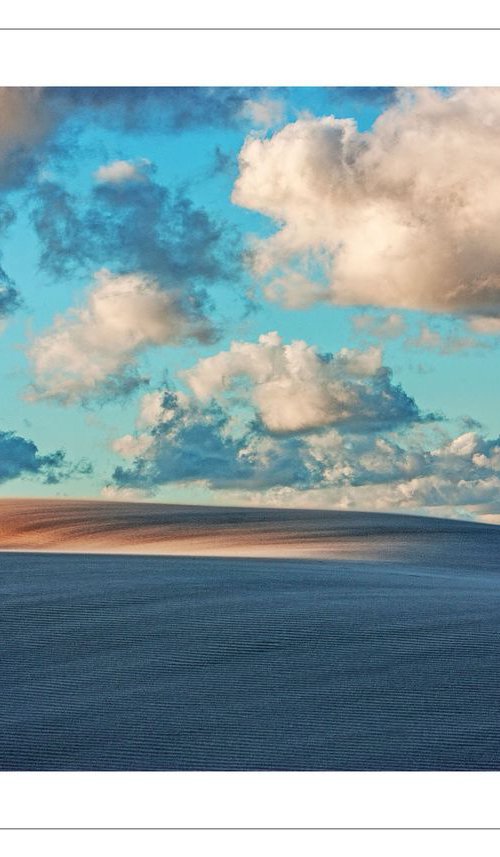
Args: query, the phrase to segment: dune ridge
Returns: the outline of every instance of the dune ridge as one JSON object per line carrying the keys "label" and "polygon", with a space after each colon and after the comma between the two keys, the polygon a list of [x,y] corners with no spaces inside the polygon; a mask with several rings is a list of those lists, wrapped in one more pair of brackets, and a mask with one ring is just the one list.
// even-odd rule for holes
{"label": "dune ridge", "polygon": [[110,553],[199,556],[300,557],[318,558],[352,556],[369,558],[395,548],[397,537],[417,537],[431,533],[458,532],[471,528],[493,529],[486,525],[431,518],[358,512],[200,506],[87,500],[45,499],[0,499],[0,550],[11,551]]}

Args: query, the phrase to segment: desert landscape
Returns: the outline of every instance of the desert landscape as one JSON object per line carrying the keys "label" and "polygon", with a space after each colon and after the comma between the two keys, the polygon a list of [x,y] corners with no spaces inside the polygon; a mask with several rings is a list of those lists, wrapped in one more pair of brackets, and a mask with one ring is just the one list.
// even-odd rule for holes
{"label": "desert landscape", "polygon": [[409,539],[421,542],[425,535],[491,532],[494,528],[487,525],[406,515],[308,510],[178,505],[174,504],[117,502],[90,500],[33,499],[0,499],[0,550],[12,551],[110,553],[157,555],[334,558],[343,557],[373,559],[377,556],[395,555]]}

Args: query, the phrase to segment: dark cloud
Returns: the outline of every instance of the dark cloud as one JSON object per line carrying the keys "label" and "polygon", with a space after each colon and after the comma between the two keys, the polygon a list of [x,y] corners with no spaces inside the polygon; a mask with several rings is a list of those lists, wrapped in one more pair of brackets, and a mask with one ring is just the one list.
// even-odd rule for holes
{"label": "dark cloud", "polygon": [[234,245],[225,233],[223,225],[218,223],[202,208],[195,206],[192,200],[181,191],[173,192],[147,178],[143,181],[137,181],[96,184],[86,206],[57,183],[43,181],[34,196],[33,221],[43,249],[40,262],[42,269],[54,276],[63,277],[72,271],[84,268],[92,270],[97,266],[110,265],[119,273],[138,270],[154,275],[166,284],[192,281],[228,279],[234,272],[236,261]]}
{"label": "dark cloud", "polygon": [[283,484],[291,484],[303,488],[312,486],[314,466],[313,459],[306,463],[302,440],[298,438],[286,438],[277,443],[271,442],[270,454],[266,454],[252,443],[259,440],[259,433],[255,425],[239,436],[230,434],[229,415],[214,402],[202,410],[181,404],[176,394],[166,391],[164,399],[165,416],[151,431],[153,442],[148,455],[137,457],[130,468],[116,467],[112,478],[116,486],[149,489],[172,482],[206,481],[211,488],[218,489],[241,487],[259,490]]}
{"label": "dark cloud", "polygon": [[[260,492],[277,500],[301,506],[312,491],[316,505],[339,505],[343,508],[354,508],[427,510],[439,508],[447,512],[462,509],[466,513],[500,512],[500,438],[487,439],[475,432],[468,432],[438,445],[432,443],[432,434],[425,439],[419,428],[396,439],[393,435],[341,433],[330,429],[312,435],[272,436],[259,424],[251,424],[239,432],[235,431],[227,412],[213,403],[201,410],[167,391],[163,403],[163,412],[149,432],[135,437],[137,453],[130,467],[117,467],[113,475],[114,486],[119,489],[130,488],[153,492],[164,484],[202,481],[212,489],[237,491],[239,497],[248,492]],[[134,439],[127,435],[114,450],[128,456],[134,452]]]}
{"label": "dark cloud", "polygon": [[483,424],[479,421],[471,416],[466,414],[461,417],[460,420],[463,426],[464,430],[468,431],[475,430],[480,430],[483,428]]}
{"label": "dark cloud", "polygon": [[36,443],[10,431],[0,431],[0,483],[22,476],[33,476],[40,477],[44,483],[55,484],[72,475],[79,474],[89,474],[92,470],[91,465],[84,461],[72,466],[66,460],[64,452],[60,450],[47,455],[40,455]]}
{"label": "dark cloud", "polygon": [[[152,166],[145,163],[137,165],[123,161],[103,167],[96,175],[96,182],[88,199],[79,200],[55,182],[42,182],[33,198],[32,219],[41,244],[40,268],[53,277],[62,278],[76,272],[89,275],[96,270],[109,269],[116,276],[132,274],[150,278],[162,292],[169,295],[169,314],[179,319],[177,332],[171,331],[164,341],[174,341],[193,337],[206,343],[216,340],[219,332],[213,318],[214,303],[212,285],[236,283],[239,264],[237,238],[180,190],[172,191],[152,180]],[[127,373],[127,391],[134,389],[142,380]],[[117,390],[111,378],[106,389],[114,396]],[[119,386],[121,396],[125,389],[121,378]]]}
{"label": "dark cloud", "polygon": [[433,422],[442,419],[439,415],[432,413],[422,413],[415,401],[403,388],[400,384],[394,384],[392,370],[388,367],[382,366],[374,375],[355,385],[357,397],[357,406],[349,416],[338,422],[338,427],[351,432],[375,432],[392,429],[421,422]]}
{"label": "dark cloud", "polygon": [[210,177],[224,175],[235,177],[237,176],[238,168],[238,164],[237,155],[226,152],[218,146],[214,149],[213,158],[213,163],[209,173]]}
{"label": "dark cloud", "polygon": [[[255,419],[239,430],[234,431],[228,411],[213,401],[204,407],[181,401],[175,393],[166,390],[163,401],[162,414],[150,430],[150,440],[145,452],[137,455],[131,467],[118,466],[112,475],[116,487],[152,490],[163,484],[202,481],[214,489],[265,490],[276,487],[291,487],[301,491],[333,484],[363,485],[388,483],[400,478],[409,478],[428,472],[431,466],[430,453],[409,453],[395,443],[382,440],[373,433],[368,436],[346,433],[329,435],[326,429],[312,436],[310,432],[277,435],[267,430],[261,420]],[[414,422],[421,420],[417,409]]]}
{"label": "dark cloud", "polygon": [[53,277],[62,278],[75,271],[88,273],[104,266],[119,274],[138,271],[154,277],[162,289],[182,289],[183,315],[194,320],[203,319],[214,306],[206,288],[208,284],[233,281],[239,264],[237,238],[180,190],[172,192],[145,174],[141,180],[97,182],[88,200],[80,201],[55,182],[42,182],[33,198],[32,219],[42,247],[40,267]]}
{"label": "dark cloud", "polygon": [[[0,264],[0,320],[13,313],[21,304],[21,297],[14,283]],[[15,213],[11,206],[5,203],[0,203],[0,236],[4,233],[15,220]]]}
{"label": "dark cloud", "polygon": [[327,93],[333,101],[340,99],[353,101],[359,104],[364,104],[382,108],[388,106],[396,99],[399,87],[392,87],[367,86],[363,87],[329,87],[325,89]]}
{"label": "dark cloud", "polygon": [[69,87],[46,88],[44,94],[48,107],[64,115],[79,113],[91,114],[93,120],[103,124],[128,130],[161,131],[176,131],[202,126],[225,126],[237,124],[240,120],[240,112],[246,100],[256,98],[264,91],[263,87],[236,87]]}
{"label": "dark cloud", "polygon": [[22,303],[20,295],[16,288],[1,266],[0,267],[0,319],[3,319],[12,314]]}
{"label": "dark cloud", "polygon": [[10,225],[15,221],[15,214],[14,209],[10,205],[5,202],[0,202],[0,234],[7,230]]}
{"label": "dark cloud", "polygon": [[262,88],[248,87],[52,87],[0,87],[0,111],[3,117],[0,132],[0,187],[7,190],[20,187],[31,181],[50,155],[74,148],[78,131],[90,122],[125,131],[173,133],[192,128],[230,126],[242,121],[240,114],[245,100],[259,96]]}

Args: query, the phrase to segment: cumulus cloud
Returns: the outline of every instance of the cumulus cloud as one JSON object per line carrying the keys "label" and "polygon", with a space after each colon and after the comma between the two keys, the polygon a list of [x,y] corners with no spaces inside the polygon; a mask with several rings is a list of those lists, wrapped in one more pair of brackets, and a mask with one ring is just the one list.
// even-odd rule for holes
{"label": "cumulus cloud", "polygon": [[91,466],[86,462],[81,462],[75,466],[68,464],[65,459],[65,454],[60,450],[47,455],[40,455],[35,443],[11,431],[0,431],[0,483],[22,476],[33,476],[40,477],[45,483],[54,484],[75,473],[86,474],[91,473]]}
{"label": "cumulus cloud", "polygon": [[[414,510],[430,514],[459,515],[479,517],[487,510],[493,511],[500,510],[499,498],[500,478],[500,438],[488,439],[475,432],[467,432],[438,446],[419,450],[409,456],[414,464],[405,470],[379,482],[371,493],[372,508]],[[351,482],[343,495],[345,507],[367,508],[370,501],[370,468],[367,474]],[[393,450],[390,457],[397,467],[401,456]],[[404,452],[403,461],[408,454]]]}
{"label": "cumulus cloud", "polygon": [[138,491],[153,494],[163,485],[199,483],[216,491],[223,502],[252,504],[399,511],[479,517],[500,512],[500,439],[487,439],[474,430],[434,443],[431,434],[422,433],[421,425],[408,426],[403,434],[393,432],[362,434],[332,428],[299,434],[273,434],[254,422],[243,426],[232,420],[228,409],[212,401],[205,405],[169,390],[148,393],[140,409],[155,421],[145,427],[143,415],[138,419],[144,430],[115,441],[114,450],[132,463],[115,469],[109,491]]}
{"label": "cumulus cloud", "polygon": [[258,343],[233,342],[229,350],[201,360],[191,370],[184,372],[184,377],[194,393],[202,402],[234,392],[237,396],[250,398],[263,424],[269,431],[279,433],[303,432],[331,425],[338,425],[364,431],[418,421],[421,417],[416,404],[400,386],[393,384],[390,370],[382,365],[381,350],[375,347],[362,351],[343,349],[334,355],[318,353],[315,348],[300,340],[285,345],[276,331],[260,336]]}
{"label": "cumulus cloud", "polygon": [[252,257],[256,275],[284,278],[309,256],[317,257],[328,268],[328,299],[338,305],[367,305],[500,318],[500,247],[497,238],[500,221],[500,89],[457,89],[450,94],[424,89],[401,92],[396,102],[384,111],[368,132],[360,132],[352,119],[304,117],[284,127],[268,139],[250,136],[240,153],[240,174],[233,191],[234,203],[265,214],[277,224],[277,231],[269,237],[255,240]]}
{"label": "cumulus cloud", "polygon": [[147,451],[152,446],[154,441],[151,435],[146,434],[136,435],[127,434],[112,441],[111,447],[113,451],[125,458],[136,458],[144,455]]}
{"label": "cumulus cloud", "polygon": [[[137,454],[129,468],[118,466],[113,473],[113,486],[122,489],[153,490],[163,484],[198,482],[217,490],[244,486],[250,490],[261,490],[272,486],[289,482],[301,486],[312,485],[314,462],[299,454],[303,445],[302,439],[290,437],[279,442],[260,436],[258,432],[248,430],[238,434],[232,433],[230,417],[215,401],[204,407],[167,390],[162,392],[163,402],[158,422],[150,428],[151,441],[142,455]],[[125,445],[126,458],[130,449],[129,437],[119,439],[115,452]],[[140,445],[146,435],[135,436]]]}
{"label": "cumulus cloud", "polygon": [[181,290],[166,291],[160,288],[156,280],[143,274],[114,275],[103,269],[96,275],[85,304],[57,317],[49,330],[33,340],[28,352],[34,368],[34,383],[29,395],[33,399],[52,399],[65,404],[89,399],[93,397],[102,398],[126,394],[146,381],[137,374],[135,363],[138,354],[149,346],[177,343],[189,337],[205,343],[211,337],[211,328],[192,311]]}
{"label": "cumulus cloud", "polygon": [[[148,345],[177,344],[192,338],[207,344],[218,336],[217,326],[211,319],[214,303],[207,289],[209,285],[231,280],[237,268],[236,239],[182,193],[173,193],[153,180],[153,167],[146,161],[118,161],[99,168],[89,200],[80,201],[55,182],[43,181],[34,196],[32,217],[42,248],[40,266],[53,277],[62,278],[76,271],[90,275],[97,268],[113,269],[114,274],[101,275],[90,294],[88,307],[74,311],[65,318],[57,320],[54,329],[37,340],[30,350],[36,372],[35,389],[39,395],[70,402],[96,394],[108,397],[132,391],[142,380],[133,369],[133,358]],[[112,313],[118,313],[113,323]]]}
{"label": "cumulus cloud", "polygon": [[115,440],[113,448],[126,462],[115,469],[109,491],[142,491],[152,496],[165,484],[198,484],[217,492],[220,502],[303,507],[400,511],[477,518],[500,513],[500,438],[485,438],[477,424],[467,420],[467,430],[456,436],[451,435],[431,416],[426,422],[415,402],[400,389],[396,395],[388,370],[384,370],[378,347],[360,351],[343,349],[334,355],[322,355],[302,342],[285,345],[276,333],[263,335],[257,343],[233,343],[230,349],[198,362],[184,377],[192,391],[189,395],[169,389],[150,391],[141,398],[135,431]]}
{"label": "cumulus cloud", "polygon": [[[489,439],[476,434],[459,436],[440,446],[424,445],[417,436],[407,437],[405,446],[393,438],[352,436],[344,436],[332,432],[309,440],[311,450],[318,461],[319,476],[313,487],[305,490],[291,484],[278,486],[246,495],[246,501],[258,505],[270,505],[376,511],[390,511],[484,519],[500,512],[500,464],[499,460],[500,438]],[[224,496],[224,502],[237,502],[243,500],[242,491]]]}

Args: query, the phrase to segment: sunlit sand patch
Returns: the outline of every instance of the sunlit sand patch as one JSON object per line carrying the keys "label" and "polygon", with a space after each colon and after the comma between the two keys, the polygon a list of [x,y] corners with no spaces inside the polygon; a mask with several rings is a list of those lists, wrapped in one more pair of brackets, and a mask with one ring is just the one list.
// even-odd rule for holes
{"label": "sunlit sand patch", "polygon": [[441,528],[475,526],[457,522],[418,517],[349,512],[192,506],[83,500],[3,499],[0,503],[0,550],[197,556],[339,558],[371,559],[391,555],[409,537],[436,532]]}

